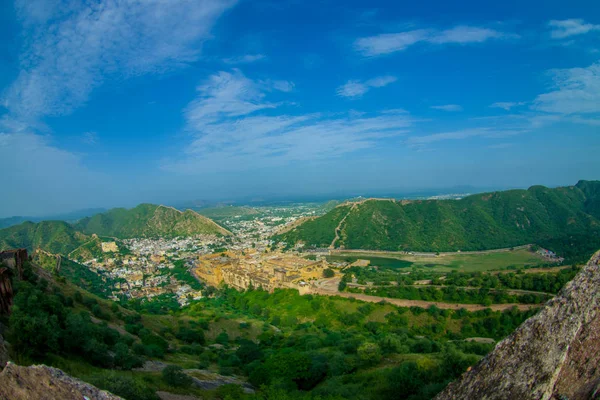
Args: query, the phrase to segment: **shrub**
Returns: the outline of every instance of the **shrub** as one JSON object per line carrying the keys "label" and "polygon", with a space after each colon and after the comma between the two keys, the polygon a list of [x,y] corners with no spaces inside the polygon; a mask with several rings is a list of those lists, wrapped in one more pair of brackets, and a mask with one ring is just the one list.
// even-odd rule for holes
{"label": "shrub", "polygon": [[184,373],[182,367],[174,365],[170,365],[163,369],[162,373],[162,377],[164,381],[168,384],[172,386],[179,387],[183,387],[190,386],[192,382],[192,378]]}
{"label": "shrub", "polygon": [[364,363],[368,365],[372,365],[378,363],[382,358],[380,347],[375,343],[365,343],[357,349],[357,354],[360,360]]}
{"label": "shrub", "polygon": [[139,383],[133,379],[127,377],[114,374],[109,375],[97,376],[90,378],[91,383],[100,388],[127,399],[134,400],[157,400],[159,399],[152,389]]}

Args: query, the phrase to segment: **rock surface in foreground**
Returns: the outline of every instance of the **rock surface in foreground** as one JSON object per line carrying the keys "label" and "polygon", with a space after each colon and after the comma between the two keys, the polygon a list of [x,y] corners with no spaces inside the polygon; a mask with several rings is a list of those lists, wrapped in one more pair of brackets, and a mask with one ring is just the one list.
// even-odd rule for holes
{"label": "rock surface in foreground", "polygon": [[57,399],[66,400],[81,400],[85,399],[94,400],[122,400],[122,398],[101,390],[91,385],[74,378],[68,375],[59,369],[54,368],[43,365],[39,365],[26,367],[16,365],[9,362],[0,374],[0,400],[53,400]]}
{"label": "rock surface in foreground", "polygon": [[495,349],[478,364],[438,395],[435,400],[466,399],[490,400],[495,399],[567,399],[571,400],[600,399],[600,252],[598,252],[572,281],[536,315],[527,320],[511,335],[497,345]]}

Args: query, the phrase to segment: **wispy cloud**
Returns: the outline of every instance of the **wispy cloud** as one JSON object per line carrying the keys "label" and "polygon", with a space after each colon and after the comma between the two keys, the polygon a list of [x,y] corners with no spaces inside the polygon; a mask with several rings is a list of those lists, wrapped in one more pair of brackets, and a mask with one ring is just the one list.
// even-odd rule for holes
{"label": "wispy cloud", "polygon": [[427,29],[420,29],[395,33],[389,33],[360,38],[353,43],[356,50],[365,56],[376,56],[393,53],[404,50],[411,46],[421,42],[425,43],[441,45],[446,44],[460,44],[481,43],[491,39],[514,38],[519,36],[514,34],[510,34],[487,28],[461,25],[447,30]]}
{"label": "wispy cloud", "polygon": [[431,33],[427,30],[421,29],[403,32],[382,34],[378,35],[360,38],[355,41],[354,46],[356,50],[366,56],[374,56],[392,53],[404,50],[415,44],[427,40]]}
{"label": "wispy cloud", "polygon": [[242,56],[227,58],[226,57],[223,61],[227,64],[247,64],[267,59],[266,58],[266,56],[262,54],[247,54]]}
{"label": "wispy cloud", "polygon": [[266,86],[264,81],[252,80],[237,70],[232,72],[220,72],[210,77],[198,87],[198,98],[189,104],[184,113],[187,121],[187,130],[192,136],[192,141],[187,148],[185,158],[165,161],[163,168],[168,170],[187,173],[197,173],[207,169],[233,169],[250,166],[257,167],[300,161],[330,159],[347,153],[378,146],[383,139],[396,137],[405,133],[405,129],[412,124],[411,118],[407,113],[344,114],[329,115],[320,113],[293,115],[282,111],[287,103],[276,103],[266,100],[269,92],[278,88]]}
{"label": "wispy cloud", "polygon": [[557,69],[549,71],[554,83],[551,91],[537,96],[533,103],[532,108],[539,111],[562,114],[579,114],[600,113],[600,62],[585,68]]}
{"label": "wispy cloud", "polygon": [[378,88],[386,86],[396,81],[398,79],[393,76],[380,76],[366,81],[350,80],[345,84],[337,88],[336,93],[337,91],[338,96],[354,99],[362,97],[366,93],[372,88]]}
{"label": "wispy cloud", "polygon": [[568,19],[564,20],[553,20],[549,21],[548,25],[551,29],[550,34],[552,38],[557,39],[563,39],[569,37],[588,33],[592,31],[600,31],[600,25],[590,24],[592,23],[587,23],[582,19]]}
{"label": "wispy cloud", "polygon": [[459,105],[453,104],[449,104],[445,105],[440,105],[432,106],[429,108],[440,110],[451,112],[455,112],[462,111],[463,109],[463,107]]}
{"label": "wispy cloud", "polygon": [[93,132],[89,131],[91,132],[86,132],[82,135],[82,139],[83,143],[90,145],[92,145],[97,144],[98,140],[98,136],[96,132]]}
{"label": "wispy cloud", "polygon": [[413,146],[420,146],[429,144],[440,141],[455,140],[461,140],[475,137],[496,138],[503,138],[519,134],[524,133],[524,130],[505,129],[507,130],[488,128],[472,128],[470,129],[466,129],[454,131],[438,133],[420,136],[412,136],[406,140],[406,144]]}
{"label": "wispy cloud", "polygon": [[16,80],[3,95],[2,102],[16,118],[27,119],[68,114],[87,101],[93,89],[102,84],[107,76],[116,76],[120,79],[150,73],[159,73],[186,65],[199,57],[203,40],[210,38],[210,30],[219,16],[234,4],[234,0],[164,1],[160,0],[91,2],[53,6],[48,2],[40,1],[18,0],[17,9],[27,38],[21,57],[21,70]]}
{"label": "wispy cloud", "polygon": [[443,44],[452,43],[457,44],[480,43],[484,42],[490,39],[495,39],[511,37],[519,37],[514,34],[508,34],[487,28],[468,26],[459,26],[439,32],[433,33],[429,39],[430,43]]}
{"label": "wispy cloud", "polygon": [[513,108],[525,105],[527,103],[523,102],[497,102],[490,105],[491,108],[500,108],[509,111]]}

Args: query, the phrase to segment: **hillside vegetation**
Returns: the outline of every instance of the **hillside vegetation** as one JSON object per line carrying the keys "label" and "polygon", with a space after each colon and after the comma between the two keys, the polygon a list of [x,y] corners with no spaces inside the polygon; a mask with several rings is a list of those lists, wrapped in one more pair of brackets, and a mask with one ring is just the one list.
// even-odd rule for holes
{"label": "hillside vegetation", "polygon": [[110,236],[119,238],[150,237],[167,237],[186,236],[198,234],[230,234],[224,229],[211,220],[191,210],[182,211],[169,207],[146,204],[142,204],[132,209],[116,208],[104,213],[80,220],[75,224],[75,228],[83,233],[90,234],[94,233],[100,236]]}
{"label": "hillside vegetation", "polygon": [[63,221],[44,221],[37,223],[27,222],[0,230],[0,250],[11,248],[26,248],[31,251],[37,248],[56,254],[68,254],[86,243],[90,246],[91,235],[95,234],[99,236],[122,238],[145,237],[165,237],[188,236],[199,234],[229,235],[229,232],[211,220],[190,210],[183,212],[169,207],[147,204],[143,204],[129,210],[121,208],[113,209],[107,212],[83,219],[73,225]]}
{"label": "hillside vegetation", "polygon": [[598,246],[600,227],[600,181],[580,181],[577,185],[552,189],[536,185],[526,190],[513,190],[473,195],[459,200],[427,200],[411,201],[369,200],[358,203],[341,205],[318,219],[309,221],[282,235],[275,237],[277,241],[292,243],[303,242],[308,246],[329,247],[336,237],[336,227],[340,226],[339,237],[333,245],[337,248],[384,250],[395,251],[468,251],[510,247],[530,243],[545,245],[564,254],[579,252],[584,246],[586,255]]}
{"label": "hillside vegetation", "polygon": [[61,221],[44,221],[39,223],[27,222],[0,230],[0,249],[21,248],[26,248],[30,250],[37,248],[41,248],[49,252],[56,254],[66,254],[78,247],[90,238],[77,231],[68,223]]}
{"label": "hillside vegetation", "polygon": [[[257,290],[239,291],[223,288],[183,309],[162,310],[159,298],[144,303],[134,300],[116,303],[101,299],[65,281],[62,276],[53,276],[27,262],[23,281],[14,280],[16,291],[11,315],[6,318],[5,338],[11,343],[10,358],[20,364],[45,364],[60,368],[66,372],[129,400],[158,400],[156,390],[208,399],[370,400],[381,399],[425,399],[431,397],[492,349],[493,344],[466,341],[470,336],[502,339],[533,313],[513,309],[503,312],[429,309],[396,307],[389,304],[367,304],[349,299],[301,295],[292,290],[277,290],[273,293]],[[183,367],[189,375],[203,379],[222,379],[224,375],[252,385],[258,393],[245,395],[239,385],[195,387],[182,371]],[[148,360],[157,361],[166,368],[162,372],[150,370],[133,370]],[[175,379],[165,372],[177,370],[181,379]]]}

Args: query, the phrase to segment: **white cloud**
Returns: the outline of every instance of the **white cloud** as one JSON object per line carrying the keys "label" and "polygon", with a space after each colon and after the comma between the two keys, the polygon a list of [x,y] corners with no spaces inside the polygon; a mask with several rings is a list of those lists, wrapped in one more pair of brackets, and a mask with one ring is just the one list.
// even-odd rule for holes
{"label": "white cloud", "polygon": [[407,139],[406,143],[412,146],[418,146],[425,145],[440,141],[453,140],[460,140],[474,137],[497,138],[503,138],[523,133],[523,130],[515,130],[507,129],[505,130],[489,128],[473,128],[471,129],[466,129],[454,131],[438,133],[420,136],[413,136]]}
{"label": "white cloud", "polygon": [[404,50],[411,46],[421,42],[440,45],[445,44],[458,44],[481,43],[490,39],[511,38],[519,37],[514,34],[508,34],[487,28],[461,25],[450,29],[440,31],[435,29],[421,29],[395,33],[389,33],[360,38],[354,42],[354,46],[357,51],[368,57],[388,54]]}
{"label": "white cloud", "polygon": [[346,83],[338,88],[337,91],[338,96],[346,97],[351,98],[358,98],[365,94],[369,89],[367,85],[356,80],[351,80]]}
{"label": "white cloud", "polygon": [[98,136],[96,132],[90,132],[85,132],[82,136],[82,140],[85,144],[94,145],[92,144],[97,144],[98,140]]}
{"label": "white cloud", "polygon": [[186,151],[186,156],[178,160],[165,160],[163,168],[168,170],[187,173],[199,173],[207,170],[234,169],[284,164],[290,162],[328,159],[359,150],[375,147],[381,139],[403,135],[413,121],[406,113],[335,115],[315,114],[291,115],[281,111],[285,104],[269,102],[265,98],[272,88],[264,85],[263,81],[253,81],[238,71],[233,72],[218,72],[198,87],[199,97],[189,104],[185,111],[188,132],[192,135],[192,141]]}
{"label": "white cloud", "polygon": [[232,118],[247,115],[263,109],[275,108],[279,104],[264,102],[265,90],[276,88],[264,82],[256,82],[246,78],[238,69],[231,72],[222,71],[212,76],[197,88],[199,94],[197,98],[189,104],[185,111],[188,128],[194,131],[201,131],[211,124],[225,118]]}
{"label": "white cloud", "polygon": [[34,119],[49,115],[54,116],[67,114],[87,101],[92,90],[101,84],[107,75],[115,75],[121,78],[150,73],[157,73],[183,66],[199,58],[202,42],[210,37],[210,30],[219,16],[234,4],[234,0],[182,0],[174,1],[152,0],[145,1],[137,0],[94,2],[77,5],[62,5],[58,7],[44,7],[49,3],[38,0],[33,4],[26,0],[20,0],[17,5],[18,14],[22,21],[27,39],[21,58],[21,70],[16,80],[3,96],[3,102],[12,114],[22,119]]}
{"label": "white cloud", "polygon": [[493,38],[502,38],[507,36],[507,34],[487,28],[468,26],[459,26],[433,34],[429,41],[433,43],[440,44],[454,43],[456,44],[479,43],[483,42]]}
{"label": "white cloud", "polygon": [[491,108],[500,108],[509,111],[513,108],[515,107],[522,106],[526,104],[525,102],[497,102],[490,105]]}
{"label": "white cloud", "polygon": [[338,96],[350,98],[355,99],[360,97],[366,93],[372,88],[378,88],[386,86],[396,81],[398,79],[393,76],[382,76],[373,78],[363,82],[356,80],[350,80],[345,84],[337,88],[336,93],[337,91]]}
{"label": "white cloud", "polygon": [[550,34],[552,38],[559,39],[563,39],[572,36],[578,35],[585,34],[592,31],[600,31],[600,25],[595,25],[590,23],[586,23],[583,19],[568,19],[566,20],[551,20],[548,24],[551,29]]}
{"label": "white cloud", "polygon": [[369,87],[373,87],[377,88],[387,86],[387,85],[397,81],[397,78],[394,76],[381,76],[375,78],[369,79],[366,83]]}
{"label": "white cloud", "polygon": [[420,29],[422,30],[416,30],[397,33],[384,34],[356,39],[354,46],[356,50],[366,56],[374,56],[392,53],[399,51],[404,50],[410,46],[425,40],[429,37],[429,32],[426,30]]}
{"label": "white cloud", "polygon": [[283,80],[262,80],[258,82],[265,88],[285,92],[290,92],[294,90],[295,86],[294,82]]}
{"label": "white cloud", "polygon": [[463,110],[462,106],[454,104],[449,104],[447,105],[442,105],[432,106],[429,108],[440,110],[451,112],[456,112],[461,111]]}
{"label": "white cloud", "polygon": [[532,107],[533,109],[550,113],[567,114],[577,114],[600,113],[600,61],[586,68],[557,69],[549,71],[554,83],[552,91],[537,96]]}
{"label": "white cloud", "polygon": [[223,60],[226,64],[247,64],[267,59],[266,58],[266,56],[262,54],[246,54],[246,55],[235,57],[227,58]]}

